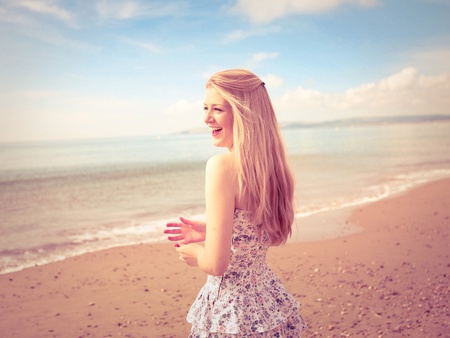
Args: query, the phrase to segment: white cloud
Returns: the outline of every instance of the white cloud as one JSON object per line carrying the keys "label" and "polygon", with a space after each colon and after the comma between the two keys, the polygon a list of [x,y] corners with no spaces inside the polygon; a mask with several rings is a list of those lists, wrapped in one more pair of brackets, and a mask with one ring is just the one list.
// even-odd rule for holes
{"label": "white cloud", "polygon": [[180,100],[170,105],[162,100],[149,99],[140,97],[120,97],[108,95],[89,95],[66,91],[36,89],[32,90],[0,93],[0,99],[3,111],[0,115],[0,142],[9,141],[53,140],[79,138],[91,138],[139,135],[156,135],[202,127],[206,129],[203,119],[202,100]]}
{"label": "white cloud", "polygon": [[163,110],[163,115],[159,121],[161,133],[166,132],[182,131],[204,127],[207,130],[203,120],[204,115],[203,110],[203,100],[188,100],[182,99],[173,103]]}
{"label": "white cloud", "polygon": [[392,75],[380,81],[379,85],[378,85],[381,90],[386,90],[393,91],[411,88],[411,87],[415,85],[418,74],[417,70],[414,68],[406,68],[397,73]]}
{"label": "white cloud", "polygon": [[275,52],[268,53],[262,52],[260,53],[256,53],[252,55],[251,60],[252,63],[259,63],[265,60],[270,59],[274,59],[278,57],[279,55],[279,53]]}
{"label": "white cloud", "polygon": [[[159,120],[160,113],[163,109],[162,103],[143,98],[123,97],[104,95],[82,95],[68,91],[29,90],[20,92],[0,93],[0,99],[4,105],[4,111],[0,116],[0,141],[61,139],[111,137],[133,135],[148,135],[169,132],[171,125]],[[179,128],[182,129],[181,122]]]}
{"label": "white cloud", "polygon": [[275,1],[271,0],[238,0],[237,4],[229,10],[235,14],[243,15],[250,18],[251,21],[255,23],[267,23],[287,15],[299,13],[307,14],[324,12],[329,11],[346,4],[364,7],[371,7],[378,4],[380,0],[279,0]]}
{"label": "white cloud", "polygon": [[249,38],[257,36],[262,36],[273,33],[280,32],[281,28],[277,26],[270,26],[268,27],[263,27],[265,28],[258,27],[254,27],[250,29],[246,30],[239,29],[234,31],[230,32],[225,36],[224,41],[226,43],[243,40]]}
{"label": "white cloud", "polygon": [[[0,22],[5,22],[17,25],[11,32],[16,33],[7,35],[11,38],[11,42],[15,42],[15,35],[18,34],[55,46],[66,46],[72,49],[89,51],[94,53],[99,51],[100,47],[91,44],[86,40],[75,38],[75,35],[68,36],[64,27],[58,22],[52,20],[48,20],[49,16],[59,20],[73,28],[78,28],[76,21],[76,15],[69,11],[57,5],[57,1],[19,1],[15,2],[11,1],[2,8],[0,6]],[[34,51],[34,44],[27,47],[27,55],[31,56]],[[11,47],[4,47],[11,50]]]}
{"label": "white cloud", "polygon": [[301,87],[286,93],[276,101],[276,106],[283,120],[326,120],[354,116],[397,115],[408,115],[449,114],[450,100],[450,73],[443,73],[431,76],[421,75],[415,68],[405,68],[399,72],[381,80],[375,83],[367,83],[340,93],[327,93]]}
{"label": "white cloud", "polygon": [[274,89],[279,87],[282,85],[283,81],[284,80],[280,77],[276,75],[272,74],[269,74],[261,77],[262,79],[265,83],[266,87],[270,89]]}
{"label": "white cloud", "polygon": [[143,17],[157,17],[173,15],[180,15],[186,9],[186,5],[184,3],[177,1],[166,2],[162,1],[149,1],[125,0],[127,1],[119,0],[101,0],[97,2],[96,7],[97,12],[102,19],[117,19],[122,20]]}
{"label": "white cloud", "polygon": [[245,64],[244,68],[251,69],[255,69],[259,67],[261,63],[267,60],[275,59],[279,56],[279,52],[262,52],[258,53],[253,53]]}
{"label": "white cloud", "polygon": [[67,10],[55,4],[55,1],[47,0],[23,0],[21,1],[14,2],[14,5],[42,15],[48,15],[54,18],[64,22],[74,27],[75,23],[73,14]]}
{"label": "white cloud", "polygon": [[203,104],[201,100],[198,100],[194,102],[192,102],[182,99],[168,106],[166,110],[164,111],[164,115],[183,115],[195,113],[194,114],[201,116],[201,115]]}
{"label": "white cloud", "polygon": [[267,60],[275,59],[279,56],[279,52],[262,52],[258,53],[252,54],[250,58],[247,62],[245,68],[251,69],[255,69],[263,62]]}
{"label": "white cloud", "polygon": [[428,48],[423,48],[419,50],[415,50],[410,52],[406,55],[406,62],[413,65],[421,71],[423,72],[432,73],[446,69],[444,70],[450,71],[450,48],[447,46],[436,46]]}
{"label": "white cloud", "polygon": [[[57,3],[60,1],[52,0],[22,0],[18,1],[7,1],[7,6],[0,10],[0,15],[3,16],[2,10],[12,17],[6,20],[2,18],[0,20],[22,25],[36,24],[38,21],[47,22],[49,17],[59,20],[72,27],[77,27],[74,13],[64,8]],[[41,20],[38,20],[40,16]]]}
{"label": "white cloud", "polygon": [[38,22],[47,23],[49,17],[59,20],[72,27],[77,28],[76,18],[75,14],[59,5],[57,0],[25,0],[13,1],[9,1],[0,1],[0,21],[16,24],[22,26],[36,26]]}
{"label": "white cloud", "polygon": [[130,45],[144,49],[152,53],[162,53],[164,52],[163,48],[162,48],[157,45],[150,42],[139,41],[127,38],[121,38],[121,42],[122,41]]}
{"label": "white cloud", "polygon": [[13,23],[13,24],[24,25],[28,25],[33,21],[28,17],[23,15],[15,12],[9,9],[4,8],[0,8],[0,22]]}

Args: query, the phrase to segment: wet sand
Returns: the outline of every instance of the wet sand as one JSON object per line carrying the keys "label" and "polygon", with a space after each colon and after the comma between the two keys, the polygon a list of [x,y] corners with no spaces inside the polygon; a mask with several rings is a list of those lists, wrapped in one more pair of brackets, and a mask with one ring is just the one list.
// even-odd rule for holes
{"label": "wet sand", "polygon": [[[289,289],[302,303],[302,313],[309,326],[303,337],[446,337],[450,328],[450,240],[450,179],[430,183],[401,195],[361,207],[355,210],[349,219],[350,223],[359,225],[363,231],[341,238],[304,243],[292,243],[269,250],[269,262]],[[0,276],[0,337],[186,337],[189,331],[185,316],[206,276],[197,269],[188,267],[181,262],[170,244],[121,247],[84,255],[54,263]]]}

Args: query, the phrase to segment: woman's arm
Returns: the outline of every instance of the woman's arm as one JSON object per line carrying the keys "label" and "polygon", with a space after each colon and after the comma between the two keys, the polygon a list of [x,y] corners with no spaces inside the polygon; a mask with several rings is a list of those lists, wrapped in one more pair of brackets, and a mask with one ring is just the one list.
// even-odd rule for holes
{"label": "woman's arm", "polygon": [[195,265],[192,261],[196,256],[196,262],[200,269],[208,274],[218,276],[223,275],[229,265],[232,231],[235,205],[236,187],[236,183],[233,154],[227,153],[214,156],[208,160],[206,168],[205,187],[206,211],[206,235],[204,247],[197,245],[180,246],[177,250],[183,258],[191,265]]}

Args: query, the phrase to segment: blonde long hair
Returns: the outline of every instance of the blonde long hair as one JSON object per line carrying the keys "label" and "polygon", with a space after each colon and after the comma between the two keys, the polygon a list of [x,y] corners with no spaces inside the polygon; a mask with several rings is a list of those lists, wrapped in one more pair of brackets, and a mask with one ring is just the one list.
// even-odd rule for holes
{"label": "blonde long hair", "polygon": [[213,75],[207,82],[206,87],[215,89],[232,107],[234,119],[233,126],[233,151],[235,158],[240,194],[245,204],[245,209],[250,211],[256,224],[261,224],[260,230],[266,233],[270,243],[276,245],[285,243],[292,232],[292,225],[294,218],[293,198],[294,190],[294,179],[286,158],[285,149],[273,107],[264,83],[254,74],[246,70],[238,69],[232,69],[219,72]]}

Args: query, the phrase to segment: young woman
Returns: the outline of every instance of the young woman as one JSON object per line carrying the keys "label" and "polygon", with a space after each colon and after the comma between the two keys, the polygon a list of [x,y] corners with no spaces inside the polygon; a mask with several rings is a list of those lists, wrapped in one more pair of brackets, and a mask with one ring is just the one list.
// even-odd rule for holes
{"label": "young woman", "polygon": [[[210,128],[214,146],[229,148],[229,152],[213,156],[207,161],[205,186],[206,212],[206,223],[180,218],[181,222],[168,223],[165,232],[169,240],[174,241],[180,260],[191,266],[197,266],[208,275],[207,280],[190,310],[187,319],[192,325],[190,337],[299,337],[305,325],[299,311],[300,304],[287,291],[280,280],[269,267],[266,261],[268,247],[285,243],[290,234],[294,217],[293,204],[293,177],[287,162],[284,147],[273,108],[264,83],[254,74],[245,70],[235,69],[216,73],[207,81],[204,108],[204,121]],[[203,246],[194,242],[204,242]]]}

